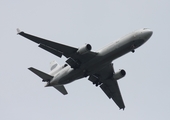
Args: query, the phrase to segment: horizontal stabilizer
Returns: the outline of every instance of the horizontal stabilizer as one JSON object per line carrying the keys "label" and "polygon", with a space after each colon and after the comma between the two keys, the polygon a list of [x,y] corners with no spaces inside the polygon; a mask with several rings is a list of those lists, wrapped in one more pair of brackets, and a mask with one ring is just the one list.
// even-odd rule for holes
{"label": "horizontal stabilizer", "polygon": [[36,69],[32,67],[28,68],[28,69],[37,75],[41,78],[44,80],[42,81],[48,82],[54,77],[50,75],[41,71]]}
{"label": "horizontal stabilizer", "polygon": [[63,85],[59,86],[55,85],[57,86],[52,86],[55,88],[64,95],[68,94],[64,86]]}

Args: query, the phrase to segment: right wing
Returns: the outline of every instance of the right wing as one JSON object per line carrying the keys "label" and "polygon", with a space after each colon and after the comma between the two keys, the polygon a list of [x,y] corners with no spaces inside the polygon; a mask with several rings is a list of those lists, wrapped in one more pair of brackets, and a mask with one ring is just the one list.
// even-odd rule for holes
{"label": "right wing", "polygon": [[117,104],[120,109],[124,109],[125,107],[122,97],[120,91],[117,81],[116,81],[112,79],[107,79],[109,80],[105,80],[107,81],[100,86],[100,87],[109,98],[110,99],[111,97],[116,104]]}
{"label": "right wing", "polygon": [[113,98],[112,99],[117,105],[120,109],[124,109],[125,107],[122,96],[121,95],[121,94],[118,84],[117,80],[114,80],[113,77],[112,77],[115,72],[114,73],[113,65],[112,63],[108,63],[102,70],[93,75],[89,77],[89,80],[93,82],[93,84],[96,84],[96,86],[100,85],[100,87],[103,91],[108,97],[109,99]]}

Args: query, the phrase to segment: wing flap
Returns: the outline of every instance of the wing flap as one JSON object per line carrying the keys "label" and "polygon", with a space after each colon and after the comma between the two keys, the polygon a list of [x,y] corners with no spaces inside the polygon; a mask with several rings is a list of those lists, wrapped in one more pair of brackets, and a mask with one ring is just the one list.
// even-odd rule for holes
{"label": "wing flap", "polygon": [[57,50],[42,44],[40,44],[39,47],[55,55],[59,57],[62,57],[63,53],[59,51],[57,51]]}

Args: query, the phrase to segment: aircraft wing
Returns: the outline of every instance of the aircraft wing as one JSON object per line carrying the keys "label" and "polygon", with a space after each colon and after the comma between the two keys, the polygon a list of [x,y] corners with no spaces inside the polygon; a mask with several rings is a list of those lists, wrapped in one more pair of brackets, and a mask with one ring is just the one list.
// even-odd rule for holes
{"label": "aircraft wing", "polygon": [[112,98],[113,100],[117,105],[120,109],[124,109],[125,107],[122,97],[120,91],[117,81],[115,81],[112,79],[107,79],[109,80],[105,80],[107,81],[100,86],[100,87],[109,98],[109,99]]}
{"label": "aircraft wing", "polygon": [[39,48],[40,47],[58,56],[59,57],[61,57],[63,54],[65,57],[69,57],[70,56],[77,51],[77,48],[75,48],[68,46],[58,43],[48,40],[38,37],[34,36],[18,30],[18,34],[26,38],[31,40],[32,41],[39,44]]}
{"label": "aircraft wing", "polygon": [[[125,107],[122,96],[121,95],[121,94],[118,84],[117,80],[114,80],[112,77],[115,72],[114,73],[113,65],[112,63],[108,63],[108,65],[100,71],[93,75],[98,76],[99,80],[103,83],[100,85],[100,87],[103,91],[108,97],[110,99],[112,98],[113,100],[117,105],[120,109],[124,109]],[[93,82],[95,81],[90,80]]]}
{"label": "aircraft wing", "polygon": [[97,53],[89,51],[91,52],[88,53],[83,55],[77,54],[76,55],[78,48],[76,48],[62,44],[48,40],[35,36],[31,35],[19,30],[18,28],[17,30],[19,35],[20,35],[34,42],[39,44],[39,47],[59,57],[62,57],[63,54],[66,58],[72,57],[71,58],[78,60],[83,63],[84,62],[88,59],[90,59],[94,57]]}

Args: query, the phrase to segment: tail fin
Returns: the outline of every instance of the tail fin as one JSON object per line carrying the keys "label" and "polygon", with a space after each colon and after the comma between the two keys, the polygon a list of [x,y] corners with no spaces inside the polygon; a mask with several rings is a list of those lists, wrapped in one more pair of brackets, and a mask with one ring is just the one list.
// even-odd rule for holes
{"label": "tail fin", "polygon": [[64,95],[68,94],[64,86],[63,85],[59,86],[55,85],[56,86],[52,86],[55,88]]}
{"label": "tail fin", "polygon": [[44,82],[48,82],[54,77],[50,75],[41,71],[36,69],[32,67],[28,68],[28,69],[37,75],[44,80],[42,81]]}

